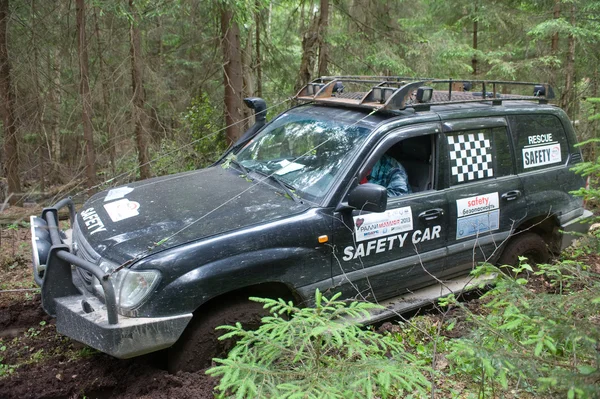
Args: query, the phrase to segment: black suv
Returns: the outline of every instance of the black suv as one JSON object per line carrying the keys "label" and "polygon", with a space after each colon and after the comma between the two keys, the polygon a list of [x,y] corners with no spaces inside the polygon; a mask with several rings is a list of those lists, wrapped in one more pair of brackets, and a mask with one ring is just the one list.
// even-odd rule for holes
{"label": "black suv", "polygon": [[[291,108],[265,124],[265,103],[256,97],[246,101],[255,111],[257,122],[221,160],[209,168],[137,182],[96,194],[75,215],[73,203],[67,198],[31,220],[35,279],[41,285],[43,309],[57,318],[57,331],[118,358],[127,358],[170,347],[169,356],[171,369],[190,369],[204,365],[217,353],[215,326],[236,321],[253,323],[261,310],[248,296],[281,297],[301,304],[309,302],[316,289],[389,305],[389,310],[373,316],[380,319],[393,311],[410,308],[449,292],[465,288],[464,278],[478,261],[514,264],[522,254],[542,263],[573,240],[567,231],[586,231],[582,201],[568,194],[585,183],[569,169],[582,159],[570,121],[562,110],[546,103],[553,91],[545,84],[486,81],[410,80],[403,78],[328,77],[306,85],[295,98],[304,104]],[[384,155],[396,164],[408,192],[392,197],[386,183],[369,183],[370,172]],[[69,207],[73,231],[59,231],[58,209]],[[509,85],[519,91],[534,89],[534,95],[507,94]],[[366,86],[367,91],[348,91],[343,88]],[[479,85],[481,93],[468,90]]]}

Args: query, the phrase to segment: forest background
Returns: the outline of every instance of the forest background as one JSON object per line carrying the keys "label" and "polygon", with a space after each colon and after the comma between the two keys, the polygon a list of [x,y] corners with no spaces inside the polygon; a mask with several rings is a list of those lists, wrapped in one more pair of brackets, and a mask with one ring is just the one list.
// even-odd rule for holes
{"label": "forest background", "polygon": [[[270,118],[291,105],[290,98],[299,87],[316,77],[326,75],[391,75],[465,79],[489,79],[549,82],[555,89],[557,102],[575,122],[580,141],[596,137],[598,130],[598,103],[586,99],[599,97],[600,2],[592,0],[393,0],[141,0],[115,1],[93,0],[0,0],[0,111],[2,115],[0,201],[13,204],[75,192],[93,192],[105,186],[205,166],[211,162],[253,122],[252,112],[242,104],[243,97],[258,96],[267,99]],[[586,149],[586,157],[595,156],[593,147]]]}

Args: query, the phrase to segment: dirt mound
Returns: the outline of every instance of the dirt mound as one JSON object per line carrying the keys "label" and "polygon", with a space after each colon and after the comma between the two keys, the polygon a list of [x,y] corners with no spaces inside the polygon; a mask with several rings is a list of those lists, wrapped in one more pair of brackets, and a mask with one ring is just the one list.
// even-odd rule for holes
{"label": "dirt mound", "polygon": [[15,329],[28,328],[32,326],[38,325],[41,320],[50,321],[51,317],[46,314],[41,307],[40,296],[38,293],[32,301],[21,301],[16,303],[12,303],[5,307],[1,307],[0,318],[0,331],[5,330],[10,328]]}
{"label": "dirt mound", "polygon": [[[0,354],[0,398],[42,398],[49,399],[86,397],[87,398],[213,398],[213,391],[215,380],[205,375],[203,371],[173,375],[155,365],[160,364],[161,356],[149,356],[128,360],[121,360],[96,352],[85,346],[56,333],[53,320],[42,311],[39,295],[31,301],[19,301],[0,307],[0,346],[5,348]],[[2,375],[2,367],[7,367],[13,370]]]}
{"label": "dirt mound", "polygon": [[166,398],[213,398],[214,380],[200,372],[171,375],[167,372],[133,360],[125,361],[116,359],[104,355],[100,355],[67,363],[49,361],[43,364],[22,366],[15,375],[0,380],[0,398],[37,398],[44,399],[85,397],[90,398]]}

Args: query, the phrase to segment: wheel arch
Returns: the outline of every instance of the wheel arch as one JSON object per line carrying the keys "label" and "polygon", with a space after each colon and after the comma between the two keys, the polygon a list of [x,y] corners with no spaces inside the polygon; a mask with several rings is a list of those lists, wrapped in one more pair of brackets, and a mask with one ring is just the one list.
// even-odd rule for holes
{"label": "wheel arch", "polygon": [[193,312],[194,315],[210,311],[237,301],[246,300],[250,297],[259,297],[275,299],[281,298],[287,301],[291,300],[295,303],[299,303],[303,301],[301,297],[295,289],[282,282],[264,282],[243,287],[219,294],[200,304]]}
{"label": "wheel arch", "polygon": [[516,234],[528,231],[538,235],[547,243],[549,250],[553,253],[560,253],[560,240],[561,236],[560,231],[560,225],[556,215],[549,215],[540,215],[529,219],[520,224],[515,230],[513,234]]}

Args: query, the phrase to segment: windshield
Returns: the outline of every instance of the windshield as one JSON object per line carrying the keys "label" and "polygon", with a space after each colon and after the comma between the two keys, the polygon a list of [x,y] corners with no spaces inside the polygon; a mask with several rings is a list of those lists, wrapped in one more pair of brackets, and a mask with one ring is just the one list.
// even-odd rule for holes
{"label": "windshield", "polygon": [[248,169],[276,177],[291,188],[295,194],[312,201],[319,202],[330,188],[352,153],[367,136],[371,129],[351,123],[338,122],[319,115],[290,112],[282,115],[262,131],[245,146],[237,155],[238,162]]}

